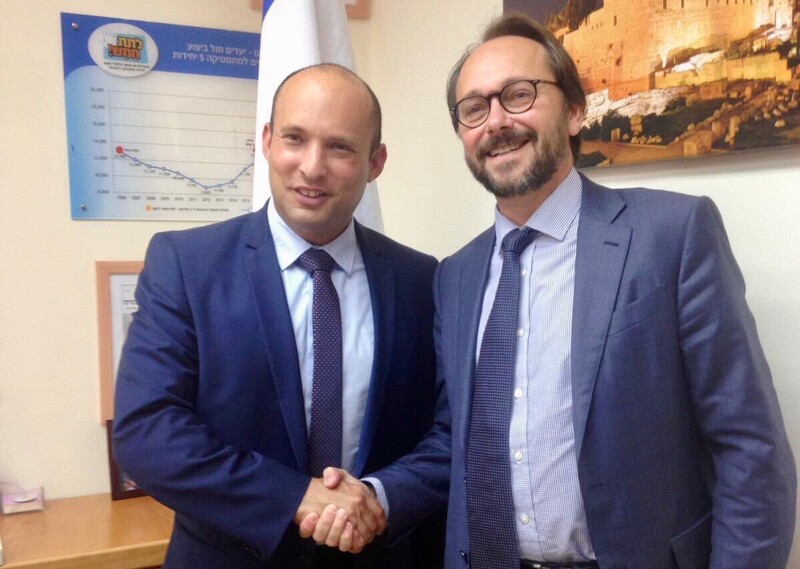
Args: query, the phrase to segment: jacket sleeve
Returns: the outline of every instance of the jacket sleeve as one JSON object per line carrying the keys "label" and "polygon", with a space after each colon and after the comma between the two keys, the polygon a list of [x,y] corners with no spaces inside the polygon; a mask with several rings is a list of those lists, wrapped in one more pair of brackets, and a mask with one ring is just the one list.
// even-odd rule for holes
{"label": "jacket sleeve", "polygon": [[758,339],[755,322],[746,304],[743,278],[734,258],[718,211],[711,200],[703,197],[692,211],[687,225],[678,282],[679,335],[683,361],[697,420],[712,458],[714,467],[712,490],[712,554],[710,568],[717,569],[756,567],[780,569],[786,566],[794,532],[796,495],[796,472],[770,372]]}
{"label": "jacket sleeve", "polygon": [[393,464],[370,475],[380,481],[389,503],[388,541],[391,545],[399,542],[429,516],[447,504],[450,476],[451,444],[451,420],[440,350],[441,319],[439,313],[440,299],[440,272],[447,261],[443,261],[438,267],[434,281],[434,299],[436,306],[434,321],[434,338],[437,354],[436,402],[433,426],[413,451]]}
{"label": "jacket sleeve", "polygon": [[[159,234],[154,237],[148,249],[144,269],[139,279],[136,294],[138,310],[133,319],[123,351],[116,386],[113,440],[116,458],[122,469],[146,491],[168,507],[231,536],[260,557],[270,558],[289,527],[310,480],[308,476],[257,452],[232,446],[219,438],[196,414],[196,402],[201,373],[197,333],[176,247],[170,234]],[[235,414],[236,408],[225,411]]]}

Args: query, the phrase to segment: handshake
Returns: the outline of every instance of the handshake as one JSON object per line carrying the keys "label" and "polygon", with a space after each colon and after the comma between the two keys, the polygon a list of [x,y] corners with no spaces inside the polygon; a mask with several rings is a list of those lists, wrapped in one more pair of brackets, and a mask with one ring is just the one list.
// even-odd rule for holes
{"label": "handshake", "polygon": [[319,544],[324,544],[344,552],[358,553],[378,535],[382,534],[387,524],[386,514],[369,487],[342,469],[327,467],[323,473],[323,477],[312,479],[295,515],[294,521],[298,524],[300,535],[305,538],[312,537]]}

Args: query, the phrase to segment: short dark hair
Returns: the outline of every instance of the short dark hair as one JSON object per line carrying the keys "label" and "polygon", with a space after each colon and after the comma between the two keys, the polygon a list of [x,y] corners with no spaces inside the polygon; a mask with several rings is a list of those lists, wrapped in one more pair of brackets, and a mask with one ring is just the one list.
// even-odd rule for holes
{"label": "short dark hair", "polygon": [[371,119],[374,124],[374,131],[370,151],[373,152],[379,147],[382,139],[382,111],[377,97],[369,85],[353,71],[341,65],[334,63],[320,63],[301,68],[287,75],[279,85],[276,90],[273,98],[269,123],[272,130],[277,102],[284,85],[293,77],[298,74],[311,69],[318,69],[337,73],[341,76],[354,80],[366,90],[372,103],[372,114]]}
{"label": "short dark hair", "polygon": [[[447,83],[447,104],[449,109],[453,108],[456,102],[456,87],[463,66],[467,59],[481,44],[500,37],[515,36],[526,38],[534,41],[545,47],[549,66],[564,95],[569,108],[577,107],[584,112],[586,108],[586,95],[575,63],[563,46],[548,29],[524,14],[511,12],[505,14],[492,21],[484,32],[480,43],[470,45],[450,71]],[[570,144],[574,160],[577,162],[580,152],[580,134],[570,137]],[[453,128],[457,133],[459,124],[454,111],[450,111]]]}

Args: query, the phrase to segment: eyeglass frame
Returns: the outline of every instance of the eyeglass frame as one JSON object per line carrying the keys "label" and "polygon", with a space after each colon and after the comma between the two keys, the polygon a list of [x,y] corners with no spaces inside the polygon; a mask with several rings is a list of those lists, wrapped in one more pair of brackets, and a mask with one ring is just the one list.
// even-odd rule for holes
{"label": "eyeglass frame", "polygon": [[[449,109],[456,119],[458,123],[466,128],[471,129],[476,128],[484,124],[488,119],[490,112],[487,113],[485,118],[479,123],[471,126],[462,122],[457,110],[459,105],[468,99],[477,98],[481,98],[487,102],[489,111],[491,110],[492,99],[496,97],[503,110],[511,114],[521,114],[531,109],[538,97],[538,84],[546,84],[556,86],[561,88],[561,82],[543,79],[520,79],[511,82],[505,85],[498,91],[491,92],[484,96],[477,94],[465,97],[458,101]],[[529,106],[524,109],[517,111],[509,110],[504,104],[501,96],[503,91],[511,86],[523,82],[529,83],[533,86],[534,92],[534,96]]]}

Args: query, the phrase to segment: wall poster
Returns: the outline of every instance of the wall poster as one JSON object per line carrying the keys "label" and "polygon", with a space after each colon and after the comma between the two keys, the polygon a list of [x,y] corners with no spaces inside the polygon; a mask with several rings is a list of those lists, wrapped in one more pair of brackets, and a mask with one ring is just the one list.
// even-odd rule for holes
{"label": "wall poster", "polygon": [[800,143],[800,57],[798,39],[800,27],[800,0],[504,0],[504,11],[522,11],[548,26],[575,60],[590,102],[584,127],[581,166],[621,164],[697,156]]}
{"label": "wall poster", "polygon": [[257,83],[260,39],[258,34],[61,13],[72,219],[223,220],[251,210]]}

